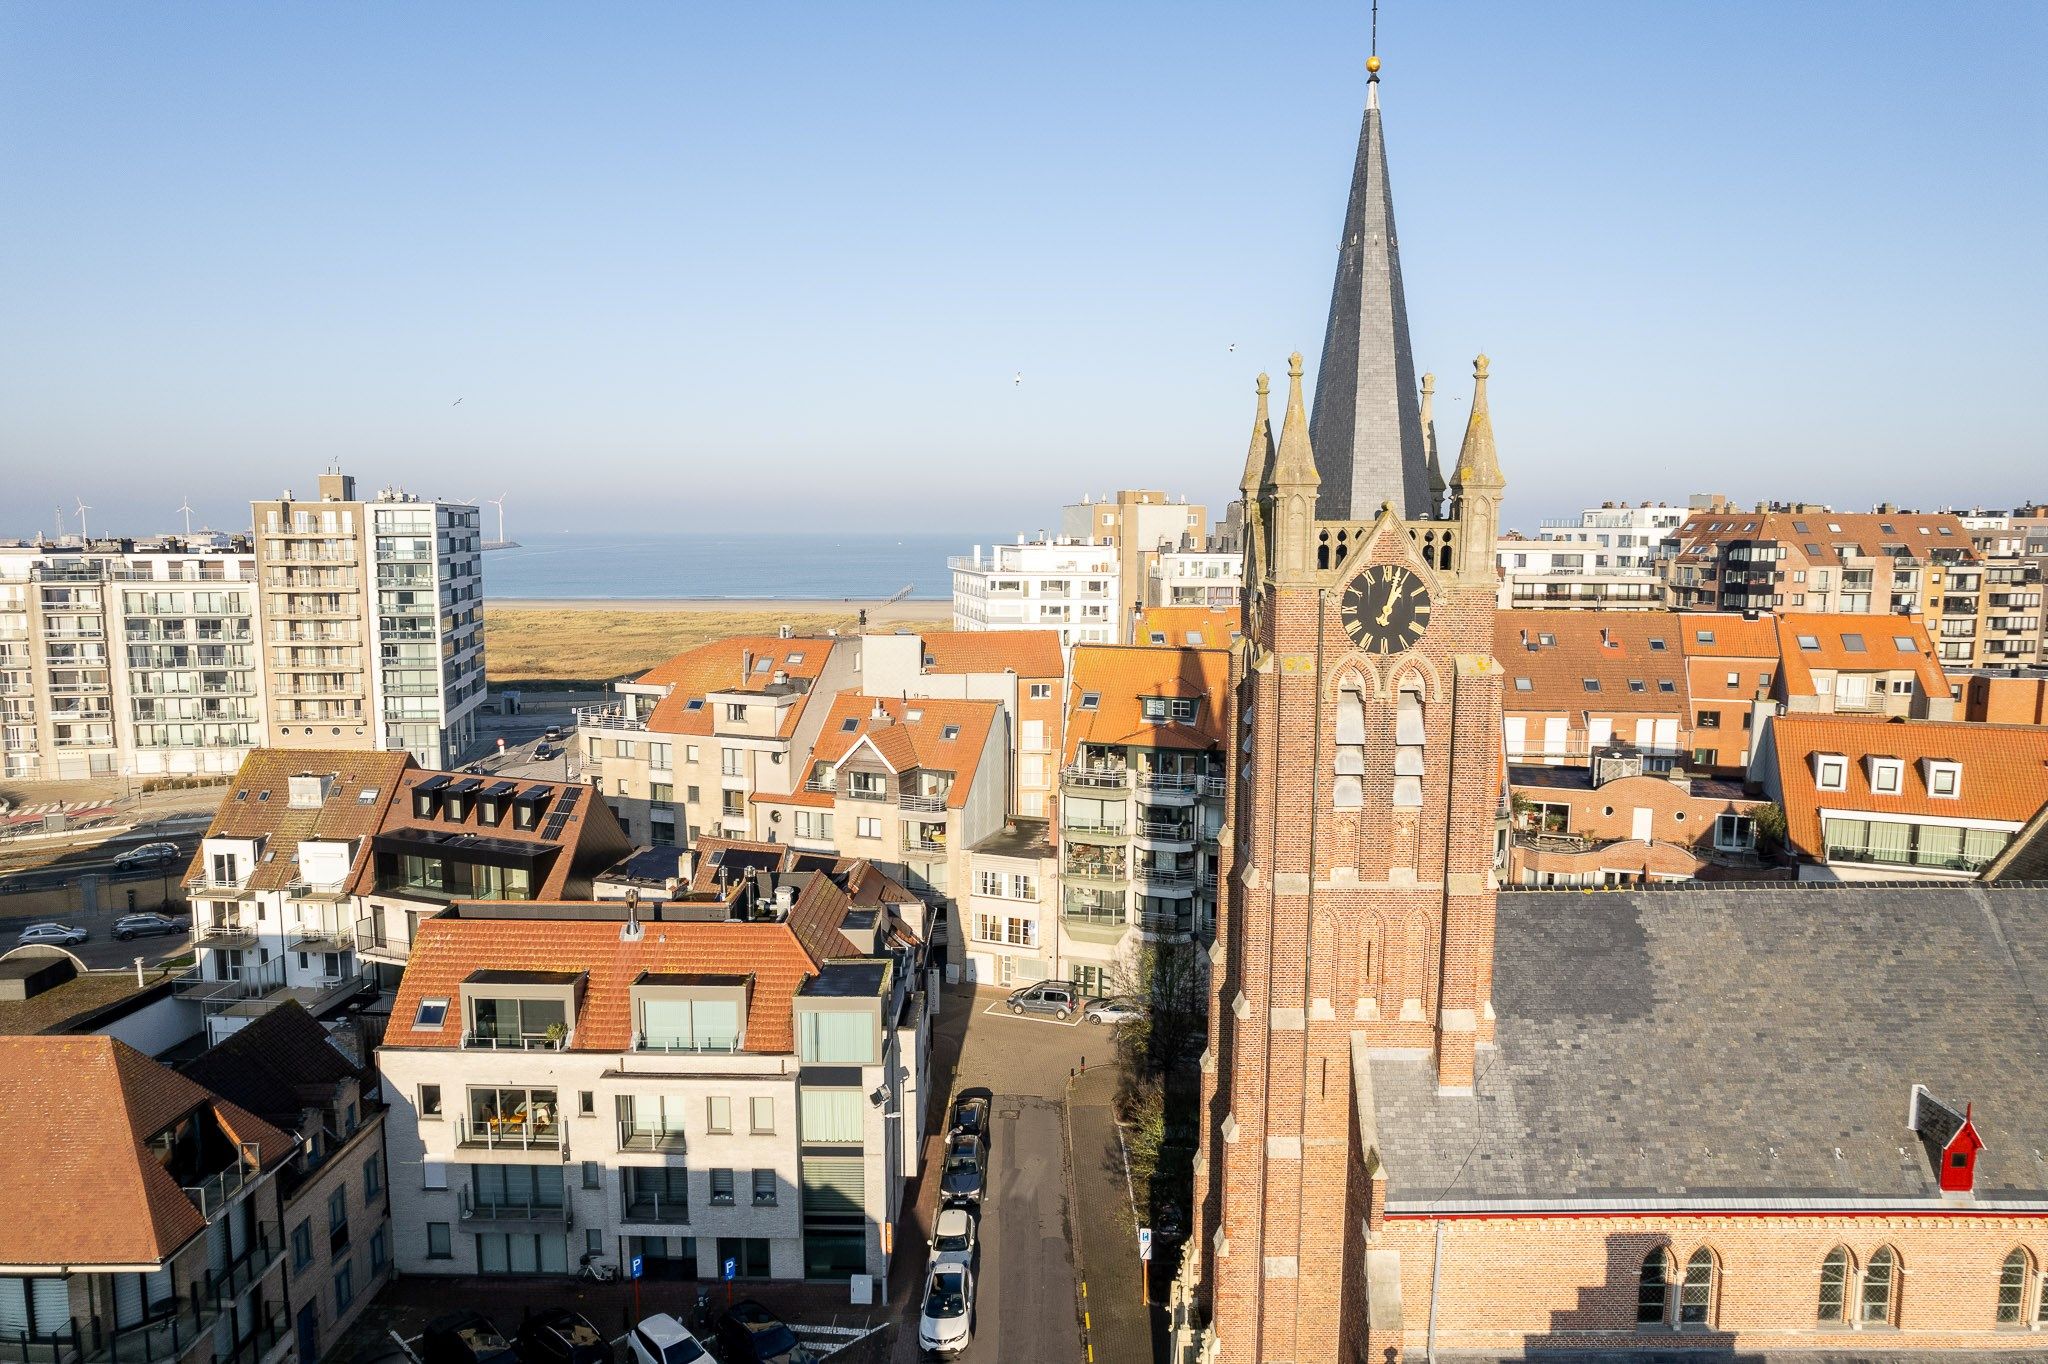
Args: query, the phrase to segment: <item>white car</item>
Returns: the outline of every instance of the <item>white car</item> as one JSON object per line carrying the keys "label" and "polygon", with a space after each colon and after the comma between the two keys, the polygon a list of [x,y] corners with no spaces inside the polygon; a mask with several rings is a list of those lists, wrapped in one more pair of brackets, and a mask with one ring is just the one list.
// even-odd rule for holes
{"label": "white car", "polygon": [[933,1263],[950,1258],[971,1262],[975,1251],[977,1230],[974,1218],[965,1208],[950,1207],[941,1209],[936,1220],[933,1236],[929,1242]]}
{"label": "white car", "polygon": [[1091,1024],[1115,1024],[1145,1016],[1143,1006],[1134,1000],[1122,997],[1113,997],[1092,1001],[1084,1012],[1084,1020]]}
{"label": "white car", "polygon": [[919,1344],[924,1351],[941,1356],[957,1355],[967,1347],[972,1337],[973,1276],[971,1267],[966,1260],[949,1256],[935,1260],[929,1268],[919,1324]]}
{"label": "white car", "polygon": [[704,1347],[679,1320],[669,1314],[657,1314],[641,1321],[628,1335],[634,1364],[697,1364],[710,1358]]}

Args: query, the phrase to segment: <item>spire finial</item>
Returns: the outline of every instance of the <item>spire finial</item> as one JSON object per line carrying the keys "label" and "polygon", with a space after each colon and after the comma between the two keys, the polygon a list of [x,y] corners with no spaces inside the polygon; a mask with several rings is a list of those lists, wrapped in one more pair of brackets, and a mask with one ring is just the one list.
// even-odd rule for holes
{"label": "spire finial", "polygon": [[1271,480],[1277,486],[1303,486],[1314,488],[1320,481],[1315,465],[1302,386],[1303,356],[1297,350],[1289,358],[1287,402]]}
{"label": "spire finial", "polygon": [[1275,450],[1269,419],[1270,376],[1263,372],[1257,376],[1255,419],[1240,489],[1248,503],[1257,501],[1270,484]]}
{"label": "spire finial", "polygon": [[1504,486],[1497,459],[1487,400],[1487,383],[1490,360],[1482,353],[1473,361],[1474,388],[1467,429],[1454,482],[1459,489],[1482,488],[1497,490]]}
{"label": "spire finial", "polygon": [[1298,381],[1302,377],[1304,364],[1303,355],[1298,351],[1294,351],[1289,358],[1289,374],[1290,380]]}

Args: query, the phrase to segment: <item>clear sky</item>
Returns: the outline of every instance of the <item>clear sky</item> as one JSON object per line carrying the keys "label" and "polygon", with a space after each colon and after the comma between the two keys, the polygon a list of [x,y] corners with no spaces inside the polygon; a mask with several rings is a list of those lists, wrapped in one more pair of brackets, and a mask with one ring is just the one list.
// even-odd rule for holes
{"label": "clear sky", "polygon": [[[1081,492],[1158,485],[1221,505],[1241,465],[1256,371],[1318,350],[1364,88],[1365,4],[1093,3],[1060,4],[10,4],[0,7],[0,534],[30,534],[82,497],[97,531],[169,529],[182,496],[214,525],[246,525],[247,505],[340,460],[364,484],[480,499],[509,491],[510,529],[1041,526]],[[1485,347],[1512,526],[1608,497],[1682,499],[1689,491],[1921,505],[2048,497],[2043,430],[2048,4],[1385,3],[1383,104],[1417,356],[1442,378],[1439,433],[1458,440],[1472,354]]]}

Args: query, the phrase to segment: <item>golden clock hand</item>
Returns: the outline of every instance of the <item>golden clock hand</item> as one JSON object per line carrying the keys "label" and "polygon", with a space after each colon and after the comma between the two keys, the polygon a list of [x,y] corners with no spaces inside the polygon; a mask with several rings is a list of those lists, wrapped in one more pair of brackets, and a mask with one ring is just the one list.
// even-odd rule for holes
{"label": "golden clock hand", "polygon": [[1385,603],[1376,618],[1376,624],[1382,627],[1389,626],[1395,602],[1395,591],[1390,587],[1387,593]]}

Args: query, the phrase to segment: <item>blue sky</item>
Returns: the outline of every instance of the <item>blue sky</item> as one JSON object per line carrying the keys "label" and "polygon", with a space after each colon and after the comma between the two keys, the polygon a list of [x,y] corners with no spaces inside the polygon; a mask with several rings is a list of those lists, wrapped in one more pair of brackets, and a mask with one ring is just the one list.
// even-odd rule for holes
{"label": "blue sky", "polygon": [[[339,460],[365,483],[478,499],[509,491],[511,529],[1039,526],[1081,492],[1158,485],[1221,505],[1241,463],[1255,371],[1318,348],[1363,92],[1364,5],[1119,3],[1114,4],[10,5],[0,8],[0,534],[31,533],[82,497],[98,530],[169,528],[184,496],[213,524],[244,525],[246,505]],[[1439,431],[1456,442],[1472,354],[1486,348],[1512,526],[1612,496],[1680,500],[1690,491],[1926,505],[2048,497],[2040,414],[2048,189],[2039,154],[2048,5],[1387,3],[1380,30],[1390,157],[1417,357],[1443,377]]]}

